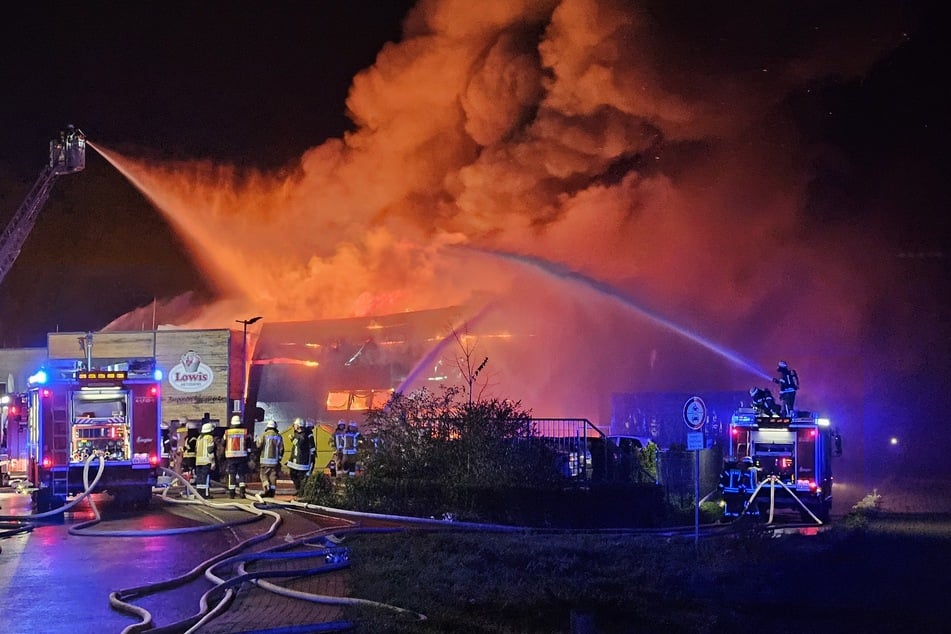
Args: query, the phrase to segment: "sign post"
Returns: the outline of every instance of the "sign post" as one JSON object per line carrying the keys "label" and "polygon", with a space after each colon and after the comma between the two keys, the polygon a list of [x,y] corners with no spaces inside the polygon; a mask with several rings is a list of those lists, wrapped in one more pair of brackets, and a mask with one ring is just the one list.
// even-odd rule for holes
{"label": "sign post", "polygon": [[705,403],[700,397],[694,396],[687,400],[684,406],[683,413],[684,420],[689,429],[687,436],[687,449],[695,452],[695,548],[699,542],[700,476],[700,451],[703,447],[703,426],[707,416],[707,409]]}

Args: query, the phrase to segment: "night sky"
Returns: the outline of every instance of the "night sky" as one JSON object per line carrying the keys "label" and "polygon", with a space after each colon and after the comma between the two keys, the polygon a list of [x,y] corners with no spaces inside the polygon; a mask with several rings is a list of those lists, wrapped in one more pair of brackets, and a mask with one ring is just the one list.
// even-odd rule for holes
{"label": "night sky", "polygon": [[[345,101],[353,75],[371,64],[384,43],[399,38],[401,21],[412,2],[358,0],[351,2],[205,2],[137,3],[93,2],[72,6],[54,2],[23,3],[8,10],[0,28],[0,85],[4,86],[0,109],[7,124],[0,156],[0,217],[5,222],[19,207],[48,157],[48,140],[69,123],[81,128],[91,141],[135,155],[174,159],[201,158],[261,169],[280,169],[307,149],[350,128]],[[191,290],[204,292],[208,289],[176,237],[147,201],[95,152],[89,150],[84,174],[60,178],[17,262],[1,286],[0,345],[8,347],[44,345],[47,331],[97,329],[126,312],[147,302]]]}
{"label": "night sky", "polygon": [[[865,395],[853,426],[869,451],[895,428],[914,430],[915,446],[926,452],[949,446],[938,418],[948,383],[949,130],[945,90],[948,48],[935,2],[805,2],[705,3],[681,1],[551,0],[472,3],[444,0],[414,2],[356,0],[341,2],[18,3],[0,24],[0,110],[6,123],[0,155],[0,219],[14,214],[47,159],[47,140],[69,122],[81,128],[92,142],[137,162],[163,200],[164,214],[93,150],[85,172],[60,178],[16,264],[0,286],[0,346],[41,346],[50,330],[96,330],[132,310],[188,293],[211,301],[265,263],[245,288],[235,316],[266,313],[268,318],[347,317],[368,311],[430,308],[502,286],[519,290],[526,256],[579,272],[573,288],[527,282],[547,292],[523,303],[554,302],[530,321],[547,324],[552,313],[587,321],[585,349],[559,349],[563,367],[546,366],[546,381],[608,385],[600,374],[576,369],[588,358],[636,380],[622,389],[661,389],[696,369],[692,354],[663,336],[619,332],[631,317],[608,303],[601,283],[771,369],[780,356],[799,366],[816,396],[834,403],[836,390]],[[229,212],[209,203],[214,188],[201,181],[202,165],[231,165],[236,172],[268,175],[256,200],[279,201],[261,210],[246,201]],[[490,257],[453,270],[429,245],[468,245]],[[271,290],[297,284],[300,302],[285,301]],[[258,228],[231,234],[228,212]],[[350,287],[327,282],[344,270]]]}

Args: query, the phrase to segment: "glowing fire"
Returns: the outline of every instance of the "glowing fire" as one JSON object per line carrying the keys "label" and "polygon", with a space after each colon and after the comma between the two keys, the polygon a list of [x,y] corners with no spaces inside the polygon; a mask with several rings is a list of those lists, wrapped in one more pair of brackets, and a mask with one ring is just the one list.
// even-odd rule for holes
{"label": "glowing fire", "polygon": [[[759,375],[645,320],[630,307],[635,304],[770,364],[780,355],[802,359],[829,345],[847,347],[870,300],[851,281],[867,263],[864,246],[844,226],[802,231],[808,160],[774,107],[785,95],[830,72],[852,71],[872,62],[877,49],[851,50],[842,63],[821,45],[782,58],[769,42],[750,37],[753,53],[770,60],[769,72],[751,72],[720,53],[712,38],[685,41],[687,33],[665,30],[674,15],[659,8],[651,14],[619,0],[459,2],[440,0],[421,3],[406,19],[403,40],[383,47],[374,65],[356,76],[346,105],[357,129],[305,152],[291,175],[261,173],[205,163],[152,164],[95,146],[166,214],[209,279],[220,289],[220,301],[175,324],[184,327],[228,327],[237,315],[264,313],[269,322],[372,315],[457,305],[489,306],[477,331],[507,333],[524,342],[503,355],[480,336],[495,395],[516,398],[546,414],[598,417],[604,413],[603,395],[614,391],[649,390],[686,385],[742,389]],[[518,253],[577,273],[573,283],[492,252]],[[797,311],[780,310],[782,302],[795,302]]]}

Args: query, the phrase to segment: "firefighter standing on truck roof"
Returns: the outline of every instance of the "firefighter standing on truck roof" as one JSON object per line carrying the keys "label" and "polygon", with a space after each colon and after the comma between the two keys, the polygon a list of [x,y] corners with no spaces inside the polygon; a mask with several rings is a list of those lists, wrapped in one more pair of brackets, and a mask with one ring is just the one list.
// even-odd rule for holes
{"label": "firefighter standing on truck roof", "polygon": [[244,498],[246,491],[246,481],[249,470],[248,461],[248,437],[247,430],[243,427],[240,415],[233,415],[230,424],[224,435],[224,454],[228,478],[227,485],[229,498],[233,499],[237,496]]}
{"label": "firefighter standing on truck roof", "polygon": [[268,419],[263,433],[258,443],[260,468],[260,476],[263,488],[262,497],[275,497],[277,481],[280,474],[280,461],[284,452],[283,438],[277,430],[276,422]]}
{"label": "firefighter standing on truck roof", "polygon": [[216,445],[213,433],[214,427],[212,423],[208,422],[203,424],[196,442],[195,475],[195,487],[203,498],[211,498],[210,484],[212,471],[216,468]]}
{"label": "firefighter standing on truck roof", "polygon": [[294,432],[291,442],[291,451],[290,456],[286,464],[295,487],[295,496],[300,495],[305,478],[310,474],[314,460],[315,448],[312,437],[307,431],[303,419],[297,418],[293,422]]}
{"label": "firefighter standing on truck roof", "polygon": [[780,399],[783,405],[783,415],[791,417],[795,415],[794,403],[799,386],[798,373],[794,370],[789,368],[786,361],[778,361],[777,372],[781,375],[777,378],[772,378],[773,382],[778,384],[780,389]]}

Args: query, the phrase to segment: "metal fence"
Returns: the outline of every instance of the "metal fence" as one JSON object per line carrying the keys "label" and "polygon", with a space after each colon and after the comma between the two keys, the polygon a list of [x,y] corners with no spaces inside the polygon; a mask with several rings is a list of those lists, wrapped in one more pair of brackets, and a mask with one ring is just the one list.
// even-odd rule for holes
{"label": "metal fence", "polygon": [[597,452],[600,444],[602,455],[597,458],[606,458],[608,449],[604,433],[587,419],[569,418],[532,418],[533,438],[541,440],[555,451],[562,461],[561,468],[562,475],[574,479],[583,480],[593,478],[594,464],[598,459],[593,456],[592,449]]}

